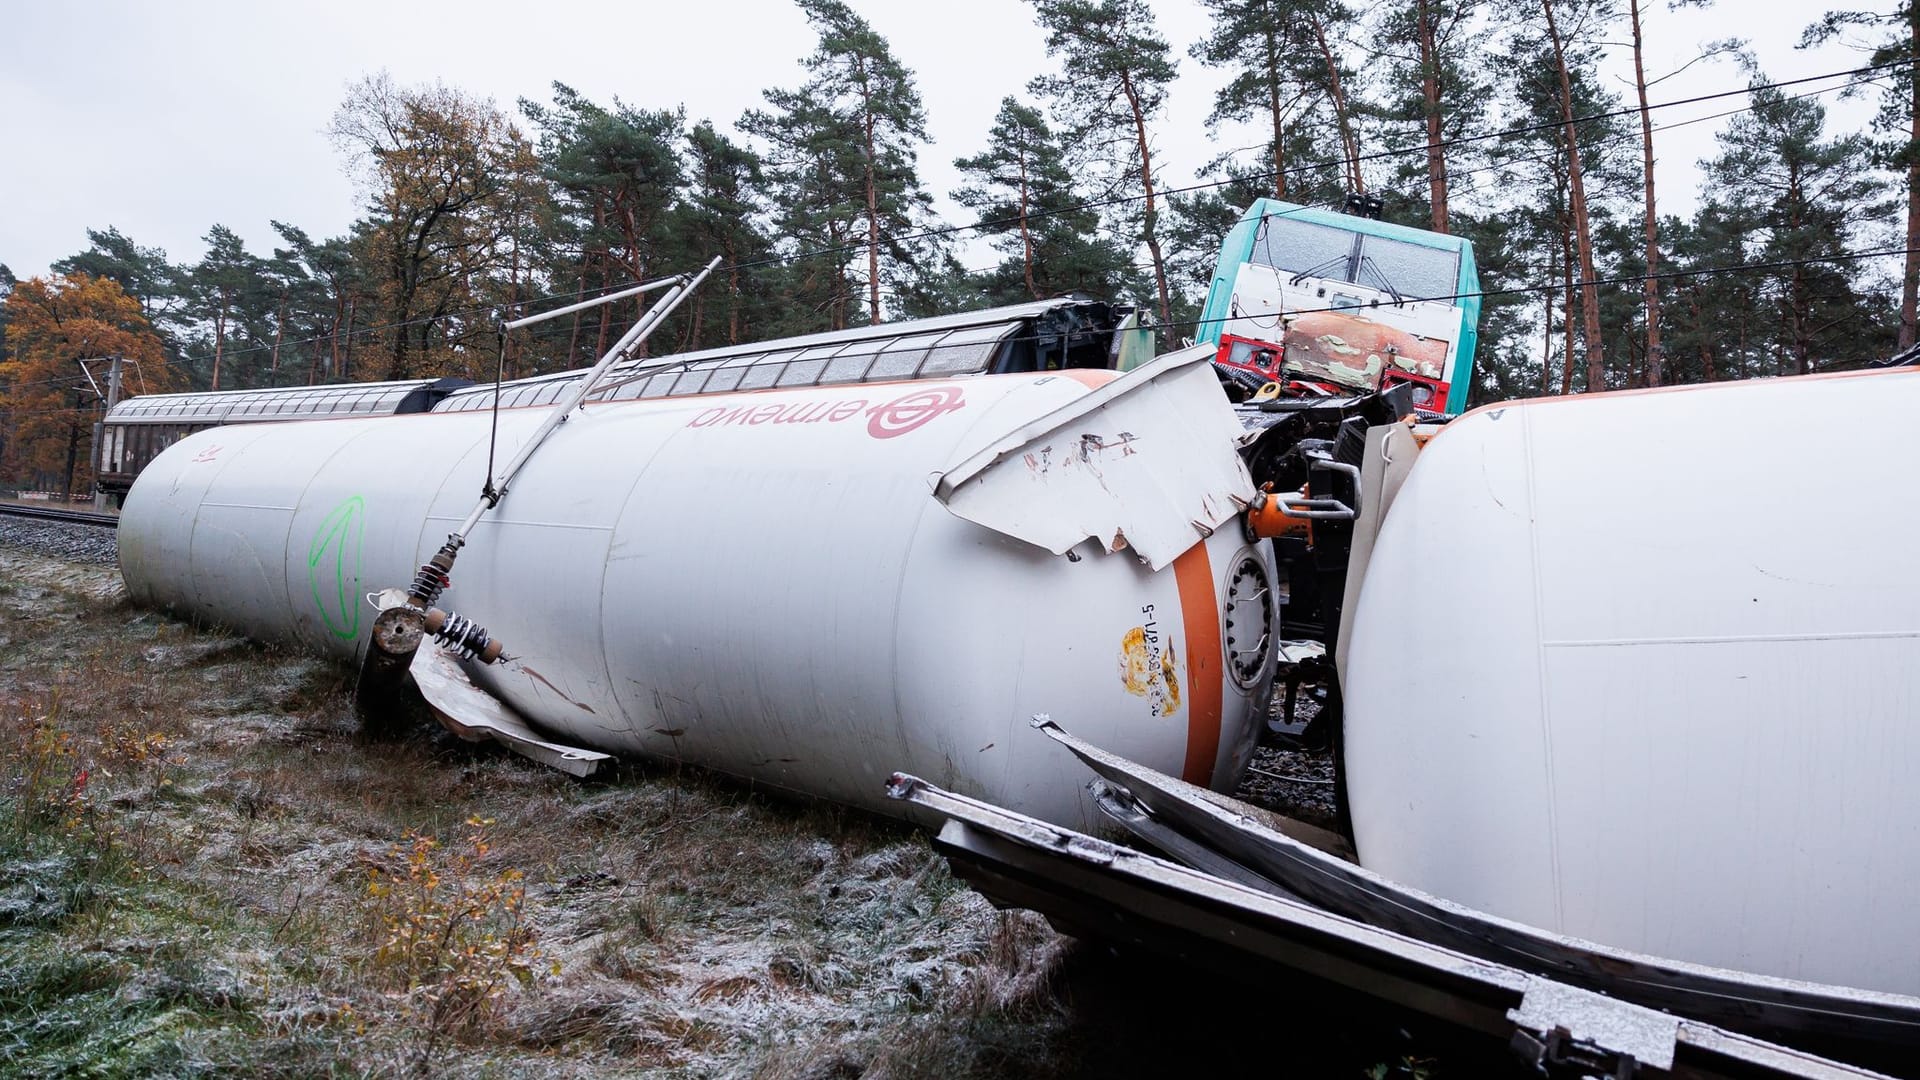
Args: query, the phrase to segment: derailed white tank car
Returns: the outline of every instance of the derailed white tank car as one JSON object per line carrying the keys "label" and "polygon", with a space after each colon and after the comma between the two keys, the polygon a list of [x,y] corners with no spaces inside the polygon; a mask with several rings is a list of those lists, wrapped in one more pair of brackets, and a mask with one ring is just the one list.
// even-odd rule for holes
{"label": "derailed white tank car", "polygon": [[[647,364],[613,383],[639,398],[591,405],[557,430],[472,531],[440,604],[484,623],[510,655],[473,678],[559,743],[696,763],[783,788],[897,812],[883,797],[884,778],[901,767],[1065,825],[1091,824],[1078,763],[1021,735],[1034,713],[1058,713],[1111,750],[1215,788],[1231,788],[1245,767],[1271,677],[1272,559],[1230,523],[1252,486],[1232,447],[1236,424],[1201,354],[1129,375],[1068,365],[1108,360],[1114,328],[1046,320],[1017,308],[1018,318],[912,324]],[[507,408],[494,412],[471,407],[472,393],[426,415],[218,429],[189,437],[154,460],[129,494],[119,531],[122,569],[133,598],[357,660],[367,652],[375,589],[403,585],[469,512],[494,463],[512,456],[555,407]],[[1156,462],[1171,486],[1162,522],[1106,521],[1073,491],[1077,477],[1121,483]],[[1053,553],[1019,538],[1030,521],[1078,514],[1094,522]],[[1154,405],[1129,414],[1123,399],[1134,382]],[[759,392],[704,393],[720,383]],[[1011,361],[1027,372],[986,373]]]}
{"label": "derailed white tank car", "polygon": [[[1920,370],[1908,369],[1509,403],[1475,411],[1446,426],[1418,456],[1386,514],[1358,587],[1345,658],[1345,761],[1354,837],[1363,864],[1394,880],[1510,919],[1650,954],[1792,979],[1920,995],[1920,783],[1920,575],[1900,553],[1920,531],[1920,503],[1905,477]],[[1754,419],[1792,415],[1795,439]]]}

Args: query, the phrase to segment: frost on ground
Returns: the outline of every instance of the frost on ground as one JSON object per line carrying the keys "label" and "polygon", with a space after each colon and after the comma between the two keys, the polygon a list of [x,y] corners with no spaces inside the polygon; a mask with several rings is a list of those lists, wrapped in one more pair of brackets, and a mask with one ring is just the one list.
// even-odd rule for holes
{"label": "frost on ground", "polygon": [[127,606],[112,570],[0,547],[0,1075],[306,1075],[831,1077],[1157,1075],[1281,1062],[1315,1075],[1434,1075],[1426,1037],[1403,1034],[1406,1020],[1333,1000],[1317,988],[1229,984],[1184,967],[1061,938],[1031,913],[1000,913],[952,878],[921,833],[852,811],[776,798],[688,771],[633,766],[588,783],[426,730],[389,743],[363,738],[349,712],[349,671]]}

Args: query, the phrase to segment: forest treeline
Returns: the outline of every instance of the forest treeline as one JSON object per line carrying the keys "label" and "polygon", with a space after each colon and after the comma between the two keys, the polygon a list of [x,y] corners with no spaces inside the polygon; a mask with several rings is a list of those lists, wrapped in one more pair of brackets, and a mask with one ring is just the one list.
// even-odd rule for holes
{"label": "forest treeline", "polygon": [[[1732,95],[1663,111],[1662,78],[1641,62],[1648,0],[1392,0],[1364,7],[1341,0],[1202,0],[1212,24],[1199,42],[1169,41],[1146,0],[1032,0],[1049,64],[1022,85],[1012,72],[996,117],[958,160],[960,219],[941,219],[919,166],[929,144],[926,113],[909,62],[842,0],[796,0],[817,36],[799,82],[764,90],[762,105],[728,122],[690,117],[682,104],[592,100],[556,81],[549,100],[503,105],[448,85],[402,85],[379,73],[353,83],[327,129],[365,204],[347,234],[323,238],[281,221],[271,250],[252,250],[227,226],[212,224],[201,260],[180,264],[108,224],[45,279],[18,280],[0,264],[0,481],[51,484],[98,410],[99,365],[83,379],[80,359],[125,354],[130,393],[453,375],[490,379],[500,358],[495,320],[696,267],[717,254],[724,265],[649,343],[654,352],[680,351],[1079,292],[1136,303],[1172,342],[1190,332],[1225,229],[1256,196],[1338,206],[1350,191],[1380,196],[1387,219],[1471,238],[1487,291],[1473,404],[1514,396],[1811,372],[1853,366],[1913,343],[1920,242],[1920,17],[1912,0],[1889,12],[1830,12],[1804,30],[1803,45],[1841,40],[1859,56],[1852,76],[1775,85],[1736,39],[1699,46]],[[1218,152],[1198,186],[1169,190],[1157,140],[1183,59],[1224,73],[1208,122]],[[508,378],[589,364],[646,305],[641,297],[508,336]],[[1660,213],[1652,163],[1698,159],[1708,181],[1689,217]],[[1825,103],[1840,94],[1869,96],[1880,108],[1868,131],[1830,131]],[[1632,83],[1602,73],[1607,55],[1631,60]],[[1693,124],[1722,114],[1726,126],[1708,143]]]}

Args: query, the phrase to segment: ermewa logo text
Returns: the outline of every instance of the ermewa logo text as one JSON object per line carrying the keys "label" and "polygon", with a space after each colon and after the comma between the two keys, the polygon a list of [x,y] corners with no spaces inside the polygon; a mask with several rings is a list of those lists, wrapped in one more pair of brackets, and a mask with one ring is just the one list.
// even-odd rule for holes
{"label": "ermewa logo text", "polygon": [[715,407],[696,414],[686,425],[691,428],[825,423],[838,424],[865,415],[868,435],[878,439],[893,438],[915,430],[965,406],[963,391],[954,385],[915,390],[884,403],[872,404],[865,399],[795,401]]}

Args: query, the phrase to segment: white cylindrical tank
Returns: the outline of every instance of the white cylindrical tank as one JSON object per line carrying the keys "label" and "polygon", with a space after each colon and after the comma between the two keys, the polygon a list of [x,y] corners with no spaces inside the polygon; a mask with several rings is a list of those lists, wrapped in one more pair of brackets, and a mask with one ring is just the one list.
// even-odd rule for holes
{"label": "white cylindrical tank", "polygon": [[[1098,371],[646,400],[593,406],[561,426],[472,533],[440,605],[485,624],[513,658],[475,677],[561,742],[690,762],[834,800],[899,812],[883,795],[884,778],[897,769],[1075,828],[1093,824],[1083,768],[1026,723],[1043,711],[1116,753],[1207,785],[1230,788],[1246,766],[1272,666],[1222,663],[1224,595],[1271,581],[1270,558],[1224,527],[1159,573],[1090,541],[1065,559],[953,516],[930,495],[930,477],[964,453],[1073,400],[1113,376]],[[182,440],[147,468],[127,498],[120,526],[122,570],[133,598],[353,659],[364,653],[374,612],[365,593],[402,586],[476,503],[488,461],[488,413],[456,413],[213,429]],[[495,467],[509,458],[547,410],[502,411]]]}
{"label": "white cylindrical tank", "polygon": [[1385,519],[1354,609],[1347,659],[1346,767],[1357,850],[1366,867],[1422,890],[1523,922],[1631,950],[1756,973],[1914,995],[1920,985],[1920,575],[1910,554],[1920,523],[1912,466],[1920,370],[1522,402],[1478,410],[1450,424],[1423,450]]}

